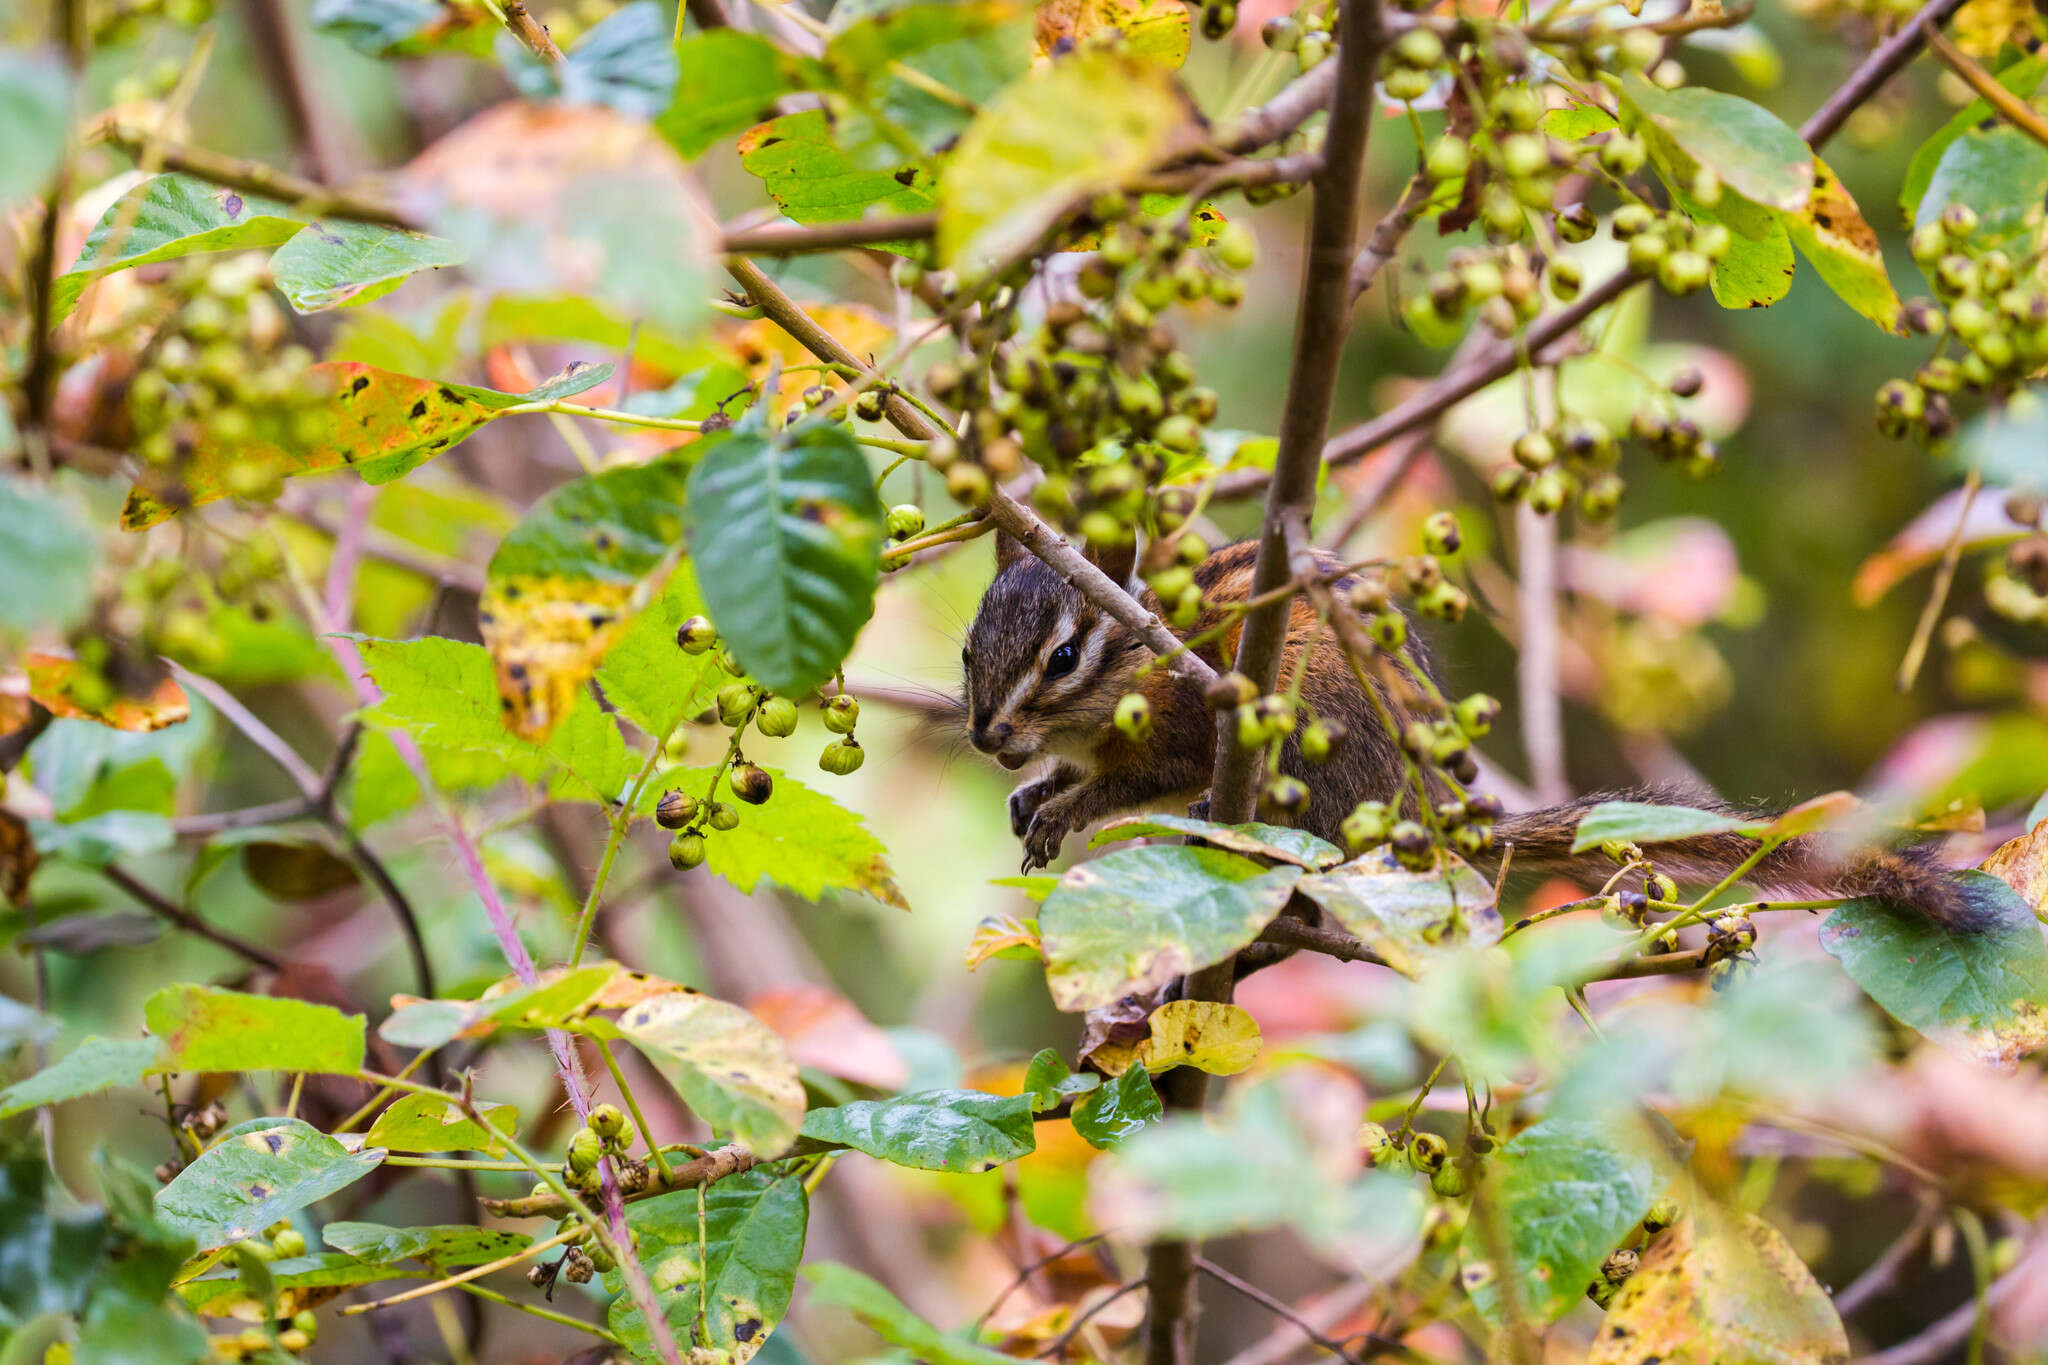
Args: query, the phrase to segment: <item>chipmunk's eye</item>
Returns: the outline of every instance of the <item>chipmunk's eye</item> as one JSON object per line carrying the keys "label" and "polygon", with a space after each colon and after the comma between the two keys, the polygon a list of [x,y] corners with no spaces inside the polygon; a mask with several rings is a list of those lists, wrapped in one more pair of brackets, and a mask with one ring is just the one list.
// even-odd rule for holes
{"label": "chipmunk's eye", "polygon": [[1073,671],[1078,662],[1078,650],[1074,642],[1070,640],[1057,648],[1050,657],[1044,671],[1044,675],[1048,680],[1061,677]]}

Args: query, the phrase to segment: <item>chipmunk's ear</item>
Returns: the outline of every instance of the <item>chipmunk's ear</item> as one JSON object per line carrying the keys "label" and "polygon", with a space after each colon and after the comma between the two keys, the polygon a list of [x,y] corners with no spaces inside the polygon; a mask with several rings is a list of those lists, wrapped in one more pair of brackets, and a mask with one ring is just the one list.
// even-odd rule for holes
{"label": "chipmunk's ear", "polygon": [[1014,563],[1025,557],[1026,553],[1020,542],[1005,531],[997,530],[995,537],[995,553],[997,572],[1000,573]]}
{"label": "chipmunk's ear", "polygon": [[1136,541],[1120,546],[1104,546],[1090,542],[1083,547],[1085,556],[1115,582],[1121,586],[1128,585],[1134,573],[1138,551]]}

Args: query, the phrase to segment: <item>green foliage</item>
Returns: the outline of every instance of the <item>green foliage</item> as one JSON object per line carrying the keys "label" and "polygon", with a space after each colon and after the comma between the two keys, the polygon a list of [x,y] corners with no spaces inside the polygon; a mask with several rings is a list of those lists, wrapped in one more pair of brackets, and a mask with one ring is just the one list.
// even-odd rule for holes
{"label": "green foliage", "polygon": [[497,36],[498,53],[521,93],[532,99],[558,98],[568,103],[601,105],[644,118],[669,108],[677,86],[679,60],[667,42],[670,20],[663,8],[651,0],[636,0],[618,7],[584,34],[559,65],[546,64],[526,51],[509,32]]}
{"label": "green foliage", "polygon": [[907,1094],[880,1101],[857,1101],[834,1108],[814,1109],[803,1116],[802,1137],[828,1146],[849,1147],[892,1163],[917,1169],[960,1172],[989,1170],[1036,1150],[1032,1095],[997,1096],[969,1090],[942,1090]]}
{"label": "green foliage", "polygon": [[1733,832],[1755,834],[1762,827],[1738,817],[1688,807],[1621,801],[1603,802],[1580,817],[1573,843],[1574,853],[1598,848],[1609,840],[1652,844],[1689,839],[1705,835]]}
{"label": "green foliage", "polygon": [[358,223],[317,221],[279,247],[270,260],[275,284],[298,312],[310,313],[341,306],[361,306],[387,294],[421,271],[461,265],[467,256],[456,244],[429,235]]}
{"label": "green foliage", "polygon": [[1014,1358],[994,1352],[937,1329],[920,1318],[877,1281],[841,1264],[817,1263],[803,1268],[813,1301],[845,1308],[890,1344],[931,1365],[998,1365]]}
{"label": "green foliage", "polygon": [[1081,1098],[1073,1108],[1073,1121],[1076,1131],[1094,1147],[1112,1148],[1139,1131],[1164,1117],[1164,1107],[1145,1066],[1134,1061],[1127,1069],[1107,1083]]}
{"label": "green foliage", "polygon": [[1194,837],[1208,844],[1242,854],[1313,869],[1325,869],[1345,860],[1338,847],[1304,830],[1255,822],[1227,826],[1183,816],[1153,814],[1115,821],[1099,830],[1090,841],[1091,848],[1122,840],[1179,835]]}
{"label": "green foliage", "polygon": [[2002,124],[1991,127],[1974,127],[1950,141],[1935,164],[1916,216],[1916,223],[1933,222],[1949,203],[1965,204],[1980,216],[1979,241],[1988,246],[2022,247],[2040,232],[2044,214],[2043,197],[2048,194],[2048,150],[2022,131]]}
{"label": "green foliage", "polygon": [[365,1052],[365,1020],[326,1006],[293,999],[260,996],[193,985],[177,985],[158,991],[144,1003],[145,1024],[164,1049],[149,1073],[282,1070],[352,1074],[362,1069]]}
{"label": "green foliage", "polygon": [[160,1044],[153,1039],[119,1040],[89,1036],[61,1060],[0,1092],[0,1118],[7,1118],[44,1104],[55,1104],[96,1094],[118,1086],[136,1087],[160,1054]]}
{"label": "green foliage", "polygon": [[[753,892],[766,881],[816,901],[832,891],[854,891],[900,909],[910,908],[895,880],[882,843],[867,830],[861,818],[824,794],[771,767],[773,790],[766,803],[738,812],[738,827],[707,840],[707,867],[742,891]],[[650,811],[664,789],[677,789],[702,799],[708,792],[715,773],[714,768],[664,770],[648,788],[642,803]]]}
{"label": "green foliage", "polygon": [[425,1049],[438,1048],[464,1034],[484,1032],[498,1024],[534,1028],[559,1027],[579,1015],[617,975],[616,965],[605,963],[569,970],[534,984],[497,991],[476,1000],[432,1000],[408,1002],[381,1022],[378,1032],[385,1041],[401,1046]]}
{"label": "green foliage", "polygon": [[[629,1209],[628,1226],[640,1240],[640,1256],[651,1269],[661,1313],[678,1339],[705,1348],[717,1362],[744,1362],[769,1338],[787,1312],[805,1242],[809,1205],[801,1176],[756,1171],[726,1179],[704,1191],[701,1212],[697,1192],[683,1191],[636,1203]],[[610,1327],[644,1358],[653,1348],[646,1320],[628,1294],[618,1294],[610,1309]]]}
{"label": "green foliage", "polygon": [[372,1147],[355,1152],[301,1119],[256,1118],[228,1129],[156,1195],[157,1218],[166,1226],[195,1240],[203,1252],[259,1235],[269,1225],[364,1178],[381,1165],[385,1153]]}
{"label": "green foliage", "polygon": [[1456,855],[1446,855],[1440,868],[1420,872],[1403,868],[1391,853],[1382,849],[1326,872],[1304,876],[1298,886],[1299,893],[1320,905],[1392,967],[1408,976],[1420,976],[1439,960],[1466,947],[1482,947],[1499,939],[1503,927],[1490,884]]}
{"label": "green foliage", "polygon": [[678,40],[675,49],[678,71],[673,102],[656,121],[658,129],[684,156],[694,158],[722,138],[772,116],[779,97],[813,87],[821,77],[816,64],[786,54],[762,36],[728,28],[698,33]]}
{"label": "green foliage", "polygon": [[87,284],[108,273],[203,253],[280,246],[312,221],[290,205],[218,187],[192,176],[175,173],[155,176],[126,193],[102,214],[73,265],[55,281],[52,298],[57,317],[68,316]]}
{"label": "green foliage", "polygon": [[1665,90],[1632,71],[1619,84],[1624,103],[1637,126],[1649,134],[1668,179],[1687,185],[1699,168],[1713,170],[1727,189],[1758,206],[1796,212],[1805,206],[1815,183],[1814,156],[1794,131],[1774,115],[1746,99],[1719,91],[1693,87]]}
{"label": "green foliage", "polygon": [[91,572],[98,555],[97,539],[70,500],[11,477],[0,481],[0,576],[29,590],[0,596],[0,630],[23,632],[44,628],[66,629],[77,622],[88,606],[91,593]]}
{"label": "green foliage", "polygon": [[392,1151],[416,1153],[479,1151],[495,1156],[505,1153],[500,1135],[516,1132],[517,1110],[506,1104],[478,1104],[478,1110],[486,1122],[482,1125],[465,1115],[457,1104],[435,1096],[412,1094],[403,1096],[382,1111],[363,1138],[367,1145]]}
{"label": "green foliage", "polygon": [[626,1009],[614,1026],[586,1023],[582,1027],[603,1036],[613,1033],[635,1045],[676,1088],[686,1103],[705,1121],[756,1152],[777,1154],[792,1141],[803,1118],[804,1097],[796,1066],[779,1037],[743,1008],[708,996],[678,991],[662,994]]}

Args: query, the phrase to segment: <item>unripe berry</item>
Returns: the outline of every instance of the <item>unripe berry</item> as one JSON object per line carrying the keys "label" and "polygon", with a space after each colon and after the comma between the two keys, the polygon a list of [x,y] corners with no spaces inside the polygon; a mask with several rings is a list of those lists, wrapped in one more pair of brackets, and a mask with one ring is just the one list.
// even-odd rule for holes
{"label": "unripe berry", "polygon": [[798,709],[795,702],[786,697],[772,696],[762,702],[756,714],[755,721],[756,728],[764,735],[777,738],[786,737],[794,733],[798,724]]}
{"label": "unripe berry", "polygon": [[1462,534],[1455,515],[1448,510],[1440,510],[1427,517],[1422,528],[1423,545],[1431,555],[1453,555],[1462,547]]}
{"label": "unripe berry", "polygon": [[980,508],[986,504],[992,491],[992,482],[987,472],[978,465],[962,459],[946,470],[946,485],[948,492],[957,502],[972,508]]}
{"label": "unripe berry", "polygon": [[287,1227],[276,1234],[270,1241],[279,1258],[289,1259],[304,1255],[308,1246],[304,1235],[295,1229]]}
{"label": "unripe berry", "polygon": [[1435,864],[1435,853],[1428,831],[1416,821],[1402,820],[1394,824],[1389,833],[1389,839],[1398,862],[1411,870],[1426,870]]}
{"label": "unripe berry", "polygon": [[[1393,67],[1383,74],[1383,88],[1388,98],[1398,102],[1411,102],[1422,98],[1428,94],[1434,83],[1430,71],[1407,67]],[[1323,51],[1327,51],[1326,44],[1321,42],[1315,34],[1304,38],[1297,55],[1305,58],[1311,42],[1318,42]],[[1304,61],[1302,68],[1304,73],[1314,65]]]}
{"label": "unripe berry", "polygon": [[1148,700],[1140,693],[1127,693],[1120,698],[1114,713],[1114,723],[1117,729],[1133,742],[1142,743],[1151,736],[1153,724],[1152,709]]}
{"label": "unripe berry", "polygon": [[[1556,230],[1562,241],[1575,244],[1589,240],[1597,231],[1597,219],[1588,206],[1580,202],[1558,212],[1556,216]],[[1552,262],[1552,270],[1564,262]]]}
{"label": "unripe berry", "polygon": [[759,693],[753,685],[742,683],[731,683],[720,689],[715,696],[715,704],[720,722],[729,728],[736,728],[744,724],[751,714]]}
{"label": "unripe berry", "polygon": [[1653,210],[1642,204],[1631,203],[1617,207],[1610,219],[1610,230],[1617,241],[1627,241],[1646,232],[1655,225],[1656,216]]}
{"label": "unripe berry", "polygon": [[1327,761],[1342,745],[1347,733],[1346,728],[1341,721],[1320,719],[1312,722],[1303,730],[1300,741],[1300,749],[1304,759],[1313,764],[1321,764]]}
{"label": "unripe berry", "polygon": [[1282,774],[1268,782],[1261,796],[1261,805],[1269,814],[1286,819],[1296,819],[1308,809],[1311,794],[1307,785],[1298,779]]}
{"label": "unripe berry", "polygon": [[1462,619],[1469,607],[1469,595],[1456,585],[1448,582],[1439,582],[1415,599],[1416,610],[1432,618],[1454,623]]}
{"label": "unripe berry", "polygon": [[1238,272],[1250,270],[1256,262],[1256,239],[1251,230],[1238,223],[1226,224],[1210,247],[1217,261],[1227,269]]}
{"label": "unripe berry", "polygon": [[1675,1224],[1681,1216],[1681,1207],[1676,1199],[1667,1196],[1660,1198],[1653,1203],[1642,1219],[1643,1226],[1646,1232],[1653,1235]]}
{"label": "unripe berry", "polygon": [[1377,1122],[1367,1121],[1361,1124],[1357,1138],[1360,1149],[1369,1166],[1379,1166],[1388,1154],[1396,1150],[1385,1127]]}
{"label": "unripe berry", "polygon": [[887,532],[891,539],[902,540],[918,535],[925,528],[926,520],[923,509],[915,504],[905,503],[890,508],[887,514]]}
{"label": "unripe berry", "polygon": [[[603,1151],[603,1144],[600,1135],[588,1128],[580,1128],[573,1135],[567,1148],[567,1161],[569,1169],[573,1174],[584,1175],[594,1170]],[[674,844],[695,836],[679,836],[672,844],[671,856],[674,861]]]}
{"label": "unripe berry", "polygon": [[1431,1175],[1431,1189],[1443,1198],[1459,1198],[1469,1193],[1471,1188],[1471,1175],[1466,1166],[1458,1162],[1446,1162]]}
{"label": "unripe berry", "polygon": [[827,746],[820,755],[819,764],[824,771],[840,776],[849,775],[860,767],[864,761],[864,751],[856,740],[849,736]]}
{"label": "unripe berry", "polygon": [[1440,1135],[1427,1132],[1417,1132],[1410,1142],[1410,1158],[1417,1170],[1432,1176],[1444,1166],[1449,1153],[1448,1145]]}
{"label": "unripe berry", "polygon": [[1391,609],[1380,613],[1368,622],[1368,631],[1376,644],[1390,652],[1398,650],[1405,644],[1407,636],[1407,621],[1400,611]]}
{"label": "unripe berry", "polygon": [[860,715],[860,708],[857,698],[845,693],[839,693],[827,700],[823,708],[823,719],[826,729],[836,734],[846,735],[854,731]]}
{"label": "unripe berry", "polygon": [[[1626,177],[1634,174],[1642,168],[1647,156],[1646,149],[1641,139],[1618,132],[1610,135],[1597,154],[1601,167],[1609,174],[1618,177]],[[1617,210],[1617,220],[1621,211]]]}
{"label": "unripe berry", "polygon": [[1524,431],[1515,441],[1511,451],[1516,462],[1525,468],[1534,471],[1545,469],[1553,463],[1556,457],[1555,445],[1543,431]]}
{"label": "unripe berry", "polygon": [[1570,490],[1570,481],[1562,471],[1553,468],[1545,470],[1535,476],[1529,486],[1526,496],[1526,501],[1531,510],[1540,515],[1549,515],[1558,511],[1565,502]]}
{"label": "unripe berry", "polygon": [[1340,826],[1340,833],[1350,851],[1359,852],[1387,841],[1392,822],[1388,808],[1383,802],[1367,801],[1359,804],[1345,817]]}
{"label": "unripe berry", "polygon": [[680,871],[692,869],[702,864],[705,859],[705,841],[702,835],[688,832],[677,834],[670,842],[668,855],[671,866]]}
{"label": "unripe berry", "polygon": [[707,825],[715,831],[727,832],[737,827],[740,821],[736,808],[722,802],[713,802],[706,818]]}
{"label": "unripe berry", "polygon": [[1470,146],[1466,139],[1447,133],[1432,144],[1425,162],[1425,170],[1430,177],[1438,181],[1456,180],[1466,174],[1470,161]]}
{"label": "unripe berry", "polygon": [[1258,698],[1257,687],[1243,674],[1232,671],[1220,674],[1209,682],[1205,690],[1205,700],[1210,709],[1220,712],[1248,705]]}
{"label": "unripe berry", "polygon": [[733,766],[729,780],[732,791],[737,798],[750,804],[758,805],[767,801],[773,793],[773,780],[765,770],[751,763],[738,763]]}
{"label": "unripe berry", "polygon": [[588,1128],[602,1139],[617,1139],[626,1129],[625,1114],[616,1106],[605,1102],[593,1108],[586,1121]]}

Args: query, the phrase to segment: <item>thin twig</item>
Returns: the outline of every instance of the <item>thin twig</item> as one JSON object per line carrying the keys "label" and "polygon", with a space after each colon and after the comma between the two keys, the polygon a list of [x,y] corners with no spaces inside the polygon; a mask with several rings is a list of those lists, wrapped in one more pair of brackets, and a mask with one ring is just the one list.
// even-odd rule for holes
{"label": "thin twig", "polygon": [[1364,1365],[1359,1357],[1345,1348],[1342,1343],[1324,1334],[1287,1303],[1206,1259],[1197,1256],[1196,1267],[1202,1272],[1295,1326],[1316,1345],[1349,1365]]}
{"label": "thin twig", "polygon": [[151,912],[182,929],[228,950],[255,965],[274,972],[282,970],[283,962],[267,950],[224,930],[216,928],[185,907],[179,905],[114,863],[109,863],[100,869],[101,875]]}
{"label": "thin twig", "polygon": [[1896,1286],[1906,1267],[1918,1252],[1940,1220],[1941,1210],[1938,1200],[1925,1198],[1908,1227],[1848,1286],[1832,1297],[1837,1315],[1847,1318]]}
{"label": "thin twig", "polygon": [[1029,1281],[1034,1274],[1080,1249],[1102,1240],[1107,1234],[1096,1233],[1067,1242],[1058,1248],[1020,1267],[1012,1281],[990,1304],[976,1320],[974,1330],[978,1334],[988,1321],[1016,1291]]}
{"label": "thin twig", "polygon": [[1967,83],[2008,121],[2039,143],[2048,146],[2048,122],[2027,103],[2005,87],[1993,76],[1945,38],[1929,17],[1923,14],[1918,22],[1926,42],[1936,56]]}
{"label": "thin twig", "polygon": [[201,696],[290,777],[309,802],[322,790],[321,776],[306,763],[293,748],[221,685],[174,662],[168,666],[180,686]]}
{"label": "thin twig", "polygon": [[1332,1326],[1370,1301],[1379,1286],[1368,1280],[1356,1279],[1339,1286],[1310,1305],[1279,1321],[1267,1337],[1230,1358],[1226,1365],[1278,1365],[1313,1340],[1307,1330],[1312,1327],[1319,1330]]}
{"label": "thin twig", "polygon": [[1898,692],[1910,691],[1924,662],[1934,631],[1953,585],[1973,504],[1981,486],[1981,472],[1973,467],[1967,476],[1957,520],[1945,545],[1928,596],[1900,665],[1895,681]]}
{"label": "thin twig", "polygon": [[1971,1299],[1942,1317],[1915,1336],[1881,1351],[1857,1358],[1856,1365],[1929,1365],[1946,1357],[1970,1338],[1978,1322],[1981,1305],[1994,1308],[2031,1272],[2032,1267],[2023,1259],[2019,1265],[1992,1284],[1982,1296],[1973,1295]]}
{"label": "thin twig", "polygon": [[1140,1277],[1122,1285],[1081,1312],[1065,1330],[1037,1353],[1035,1359],[1055,1358],[1064,1359],[1067,1346],[1094,1317],[1125,1296],[1147,1286],[1146,1279]]}
{"label": "thin twig", "polygon": [[1524,504],[1516,508],[1521,644],[1517,665],[1517,682],[1530,784],[1538,800],[1549,806],[1568,798],[1560,682],[1561,630],[1557,584],[1558,556],[1557,529],[1554,517],[1540,515]]}
{"label": "thin twig", "polygon": [[1401,198],[1379,222],[1351,266],[1347,282],[1348,302],[1352,304],[1369,289],[1381,271],[1398,253],[1400,246],[1428,203],[1435,188],[1435,182],[1425,175],[1418,174],[1411,178]]}
{"label": "thin twig", "polygon": [[397,205],[372,196],[334,189],[313,180],[257,162],[186,145],[156,141],[149,131],[112,121],[95,130],[100,140],[139,157],[153,148],[159,169],[191,175],[225,188],[284,201],[315,215],[401,229],[417,227]]}

